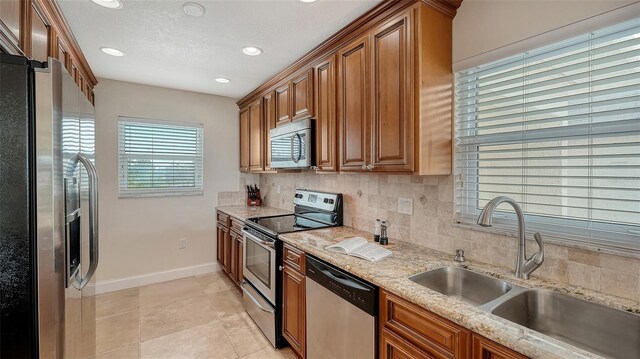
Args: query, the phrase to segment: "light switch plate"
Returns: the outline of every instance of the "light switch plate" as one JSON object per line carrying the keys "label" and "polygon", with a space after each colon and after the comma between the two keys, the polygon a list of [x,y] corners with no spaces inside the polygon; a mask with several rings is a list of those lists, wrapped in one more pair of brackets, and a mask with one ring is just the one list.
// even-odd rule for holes
{"label": "light switch plate", "polygon": [[398,213],[403,214],[412,215],[413,213],[413,199],[411,198],[399,197],[398,200]]}

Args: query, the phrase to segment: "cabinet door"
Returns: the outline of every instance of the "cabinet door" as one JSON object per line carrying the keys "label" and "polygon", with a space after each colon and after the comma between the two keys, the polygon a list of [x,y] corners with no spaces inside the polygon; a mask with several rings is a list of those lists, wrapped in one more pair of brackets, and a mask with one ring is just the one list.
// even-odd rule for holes
{"label": "cabinet door", "polygon": [[291,121],[290,95],[290,85],[289,83],[275,90],[275,104],[276,124],[280,125]]}
{"label": "cabinet door", "polygon": [[370,147],[369,115],[370,107],[369,85],[370,81],[369,76],[370,61],[369,52],[369,37],[365,36],[340,49],[338,53],[338,121],[340,128],[340,168],[344,171],[362,171],[368,163]]}
{"label": "cabinet door", "polygon": [[309,70],[299,75],[293,79],[291,83],[292,113],[293,120],[305,118],[309,117],[313,115],[313,76],[312,69]]}
{"label": "cabinet door", "polygon": [[250,135],[249,128],[250,130],[249,117],[249,107],[248,107],[240,111],[240,135],[240,171],[244,172],[249,170],[249,162],[250,151],[249,147],[250,139]]}
{"label": "cabinet door", "polygon": [[238,271],[237,262],[238,247],[237,244],[237,235],[235,231],[230,231],[230,253],[229,270],[228,274],[235,283],[237,276],[237,269]]}
{"label": "cabinet door", "polygon": [[527,357],[479,335],[473,333],[472,356],[473,359],[527,359]]}
{"label": "cabinet door", "polygon": [[372,154],[371,163],[376,171],[414,171],[413,146],[413,92],[412,88],[413,68],[411,25],[411,12],[409,11],[372,30],[371,58],[372,69]]}
{"label": "cabinet door", "polygon": [[238,264],[237,270],[237,274],[236,281],[239,285],[243,280],[243,270],[244,256],[243,247],[244,249],[243,241],[243,237],[239,235],[238,240],[238,249],[237,266]]}
{"label": "cabinet door", "polygon": [[50,42],[50,28],[45,21],[38,10],[32,4],[31,25],[31,58],[38,61],[46,62],[49,56]]}
{"label": "cabinet door", "polygon": [[223,270],[228,274],[230,273],[231,259],[231,239],[229,231],[229,229],[223,227],[224,251]]}
{"label": "cabinet door", "polygon": [[287,340],[292,348],[301,358],[305,358],[306,315],[305,300],[305,276],[289,266],[284,265],[283,274],[283,331],[283,335]]}
{"label": "cabinet door", "polygon": [[265,133],[263,137],[264,143],[265,152],[264,153],[265,171],[271,170],[270,166],[271,160],[271,147],[269,137],[269,131],[276,127],[275,106],[275,97],[274,92],[270,92],[266,95],[262,97],[265,129]]}
{"label": "cabinet door", "polygon": [[336,98],[335,87],[335,57],[333,56],[314,67],[314,87],[316,130],[316,161],[318,170],[325,171],[337,171],[337,136],[335,112],[335,102]]}
{"label": "cabinet door", "polygon": [[[2,37],[7,38],[16,50],[19,46],[20,32],[21,14],[22,0],[0,0],[0,38]],[[8,49],[12,52],[13,49]]]}
{"label": "cabinet door", "polygon": [[216,238],[217,242],[216,254],[216,258],[218,262],[221,266],[224,266],[224,235],[223,228],[219,223],[217,226],[217,234]]}
{"label": "cabinet door", "polygon": [[436,359],[436,357],[434,357],[414,346],[394,333],[384,328],[381,333],[380,342],[380,359]]}
{"label": "cabinet door", "polygon": [[249,166],[250,171],[263,171],[263,128],[262,105],[261,99],[259,100],[249,105],[249,133],[250,131],[249,147],[250,151]]}

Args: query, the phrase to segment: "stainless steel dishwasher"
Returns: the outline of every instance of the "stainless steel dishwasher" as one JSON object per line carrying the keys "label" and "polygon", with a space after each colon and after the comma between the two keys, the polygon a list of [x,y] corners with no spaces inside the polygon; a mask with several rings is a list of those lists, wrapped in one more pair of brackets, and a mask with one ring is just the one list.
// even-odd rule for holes
{"label": "stainless steel dishwasher", "polygon": [[307,359],[376,359],[377,347],[377,287],[366,282],[327,263],[307,255],[306,260],[306,317]]}

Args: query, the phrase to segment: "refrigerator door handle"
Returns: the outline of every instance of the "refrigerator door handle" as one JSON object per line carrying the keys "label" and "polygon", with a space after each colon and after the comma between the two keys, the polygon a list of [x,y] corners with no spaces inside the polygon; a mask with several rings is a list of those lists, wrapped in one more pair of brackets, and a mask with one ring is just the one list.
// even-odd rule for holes
{"label": "refrigerator door handle", "polygon": [[99,256],[98,221],[98,178],[95,166],[88,157],[80,153],[73,158],[74,168],[80,163],[86,168],[88,176],[88,190],[89,194],[88,198],[89,208],[89,252],[90,261],[89,268],[85,277],[81,279],[81,273],[79,273],[74,286],[78,289],[83,289],[89,282],[93,276],[97,268]]}

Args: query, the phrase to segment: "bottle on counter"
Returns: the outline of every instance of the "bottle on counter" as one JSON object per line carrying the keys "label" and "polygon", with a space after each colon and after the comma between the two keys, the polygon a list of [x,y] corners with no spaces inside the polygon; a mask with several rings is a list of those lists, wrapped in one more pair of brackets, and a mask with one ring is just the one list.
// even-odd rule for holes
{"label": "bottle on counter", "polygon": [[381,222],[383,222],[379,219],[376,219],[374,225],[374,240],[375,242],[379,242],[380,241],[381,227]]}
{"label": "bottle on counter", "polygon": [[388,221],[384,220],[381,223],[380,227],[381,227],[380,233],[380,237],[379,241],[380,245],[388,245],[388,236],[387,231],[390,224]]}

